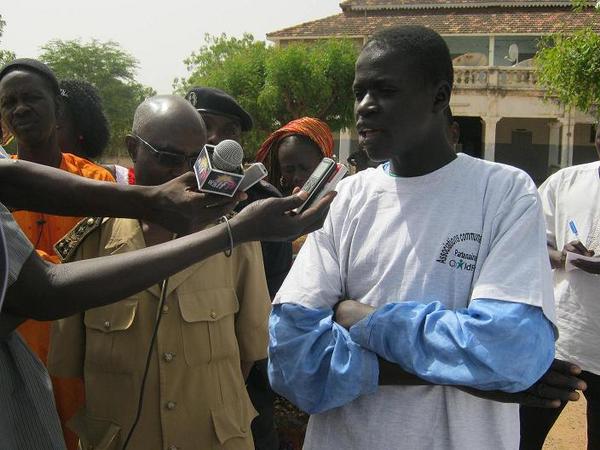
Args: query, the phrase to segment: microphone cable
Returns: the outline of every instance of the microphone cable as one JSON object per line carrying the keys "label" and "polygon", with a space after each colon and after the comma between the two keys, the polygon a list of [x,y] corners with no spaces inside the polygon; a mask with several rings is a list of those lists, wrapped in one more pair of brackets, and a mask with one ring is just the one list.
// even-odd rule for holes
{"label": "microphone cable", "polygon": [[43,233],[44,229],[44,225],[48,222],[44,219],[44,214],[40,214],[40,218],[36,221],[36,225],[38,226],[38,236],[34,245],[34,248],[37,249],[41,240]]}
{"label": "microphone cable", "polygon": [[[149,347],[147,354],[144,371],[139,393],[137,409],[134,421],[128,433],[123,445],[122,450],[126,450],[127,447],[138,424],[140,419],[143,405],[145,387],[151,361],[152,355],[158,332],[159,327],[161,320],[163,307],[166,300],[166,295],[169,277],[161,282],[161,290],[157,310],[155,322]],[[177,234],[173,234],[171,241],[177,238]]]}

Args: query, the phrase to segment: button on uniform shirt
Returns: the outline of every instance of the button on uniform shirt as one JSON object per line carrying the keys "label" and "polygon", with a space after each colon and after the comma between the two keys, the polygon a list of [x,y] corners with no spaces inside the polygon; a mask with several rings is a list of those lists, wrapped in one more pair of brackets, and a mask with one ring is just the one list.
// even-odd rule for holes
{"label": "button on uniform shirt", "polygon": [[[58,264],[59,260],[52,247],[80,221],[80,217],[55,216],[31,211],[17,211],[13,213],[15,220],[43,259]],[[55,397],[65,436],[69,450],[77,449],[76,437],[65,428],[64,423],[79,409],[83,402],[83,387],[78,380],[53,380]],[[50,330],[50,322],[44,322],[28,320],[19,327],[19,332],[31,348],[45,364],[47,360]],[[63,153],[59,168],[73,174],[101,181],[114,181],[112,175],[105,169],[83,158],[67,153]],[[17,159],[14,155],[12,159]]]}
{"label": "button on uniform shirt", "polygon": [[[0,342],[0,426],[0,450],[33,449],[63,450],[65,446],[53,398],[49,376],[45,368],[23,341],[17,332],[12,332],[8,337]],[[0,245],[6,252],[0,251],[0,277],[5,278],[8,286],[12,285],[17,279],[23,265],[33,251],[33,247],[20,230],[5,207],[0,203],[0,227],[5,238],[7,246]]]}
{"label": "button on uniform shirt", "polygon": [[[128,448],[133,449],[253,450],[250,424],[256,413],[248,397],[240,367],[240,360],[250,362],[266,358],[267,347],[267,322],[270,306],[259,243],[248,243],[235,248],[230,259],[219,253],[169,278],[166,300],[148,375],[141,418]],[[155,286],[112,305],[95,309],[55,323],[49,359],[50,372],[58,376],[83,376],[85,384],[85,407],[70,424],[80,436],[83,448],[120,449],[133,422],[149,344],[156,317],[160,288]],[[74,259],[85,259],[145,248],[144,238],[138,220],[110,219],[90,234],[78,247]]]}

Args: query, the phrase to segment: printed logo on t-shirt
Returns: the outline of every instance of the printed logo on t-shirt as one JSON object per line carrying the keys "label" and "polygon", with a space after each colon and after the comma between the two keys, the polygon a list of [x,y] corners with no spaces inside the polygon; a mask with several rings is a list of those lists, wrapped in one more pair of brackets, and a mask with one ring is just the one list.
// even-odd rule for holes
{"label": "printed logo on t-shirt", "polygon": [[441,251],[436,261],[442,264],[446,264],[453,269],[463,271],[475,271],[479,248],[481,241],[481,234],[477,233],[459,233],[450,237],[443,243]]}

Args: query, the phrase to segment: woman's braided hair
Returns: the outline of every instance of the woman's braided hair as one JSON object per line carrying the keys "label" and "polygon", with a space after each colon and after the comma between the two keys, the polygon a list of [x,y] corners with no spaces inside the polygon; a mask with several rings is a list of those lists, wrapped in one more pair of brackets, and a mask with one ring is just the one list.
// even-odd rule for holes
{"label": "woman's braided hair", "polygon": [[60,81],[60,90],[65,106],[69,110],[70,116],[77,134],[77,138],[81,141],[83,151],[86,157],[90,159],[94,159],[100,156],[108,144],[110,137],[110,133],[109,124],[103,108],[102,101],[97,90],[93,85],[86,81],[74,79]]}

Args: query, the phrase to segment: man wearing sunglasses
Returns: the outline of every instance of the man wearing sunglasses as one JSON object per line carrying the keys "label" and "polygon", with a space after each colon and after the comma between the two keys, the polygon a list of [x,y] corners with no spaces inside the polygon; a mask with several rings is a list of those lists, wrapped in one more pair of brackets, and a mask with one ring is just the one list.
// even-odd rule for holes
{"label": "man wearing sunglasses", "polygon": [[175,167],[175,168],[187,165],[189,170],[193,170],[193,166],[200,152],[189,155],[181,153],[176,150],[168,150],[170,149],[159,150],[139,136],[135,134],[130,134],[127,139],[132,137],[137,140],[146,147],[147,150],[151,151],[161,166],[166,167]]}
{"label": "man wearing sunglasses", "polygon": [[[267,339],[267,321],[270,305],[259,244],[255,242],[240,245],[232,251],[230,257],[220,253],[173,276],[168,280],[161,322],[151,360],[140,420],[128,449],[173,448],[254,449],[249,425],[256,414],[246,391],[241,366],[266,357]],[[86,399],[85,408],[71,421],[84,449],[97,448],[104,442],[114,442],[119,449],[134,421],[147,351],[156,317],[160,289],[154,286],[115,304],[91,310],[58,322],[53,337],[49,368],[58,376],[84,377]],[[134,164],[136,183],[144,185],[158,185],[187,172],[206,142],[206,130],[203,120],[186,100],[176,96],[158,96],[146,100],[136,111],[132,132],[125,140]],[[169,241],[173,233],[153,223],[128,219],[108,219],[81,239],[72,259],[77,260],[128,252]]]}

